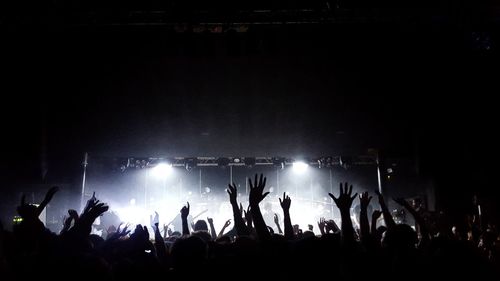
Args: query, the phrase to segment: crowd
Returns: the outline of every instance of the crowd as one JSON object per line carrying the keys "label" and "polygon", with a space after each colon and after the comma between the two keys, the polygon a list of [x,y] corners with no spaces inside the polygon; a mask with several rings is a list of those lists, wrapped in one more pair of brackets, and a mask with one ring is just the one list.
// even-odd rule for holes
{"label": "crowd", "polygon": [[[155,278],[162,281],[176,278],[237,279],[308,279],[327,278],[333,280],[359,280],[367,278],[408,280],[473,278],[477,280],[499,280],[500,237],[495,225],[481,220],[478,214],[473,214],[461,225],[441,225],[434,222],[417,207],[404,199],[394,198],[415,220],[415,226],[396,223],[387,206],[386,199],[378,191],[374,195],[381,208],[368,213],[372,197],[366,192],[353,194],[351,185],[340,183],[339,195],[329,194],[341,214],[341,226],[331,220],[322,219],[313,225],[318,227],[321,235],[314,235],[312,223],[305,231],[293,224],[290,210],[293,206],[292,199],[284,194],[279,200],[282,210],[283,226],[276,217],[274,221],[278,234],[266,224],[259,205],[270,192],[265,192],[266,178],[256,176],[250,181],[249,206],[245,208],[237,202],[237,186],[229,183],[227,191],[232,210],[233,220],[225,222],[223,230],[216,231],[213,219],[201,220],[189,225],[190,206],[188,202],[180,211],[182,222],[182,232],[172,232],[167,228],[160,227],[158,214],[151,218],[152,234],[145,225],[136,225],[133,230],[126,225],[111,226],[103,237],[91,233],[93,222],[108,210],[108,206],[93,196],[80,214],[70,209],[59,234],[49,231],[39,219],[39,215],[57,192],[57,188],[50,189],[39,205],[26,204],[23,196],[17,210],[21,220],[10,232],[0,227],[0,276],[2,280],[119,280]],[[351,217],[352,204],[359,199],[359,227],[354,227]],[[381,216],[384,223],[378,223]]]}

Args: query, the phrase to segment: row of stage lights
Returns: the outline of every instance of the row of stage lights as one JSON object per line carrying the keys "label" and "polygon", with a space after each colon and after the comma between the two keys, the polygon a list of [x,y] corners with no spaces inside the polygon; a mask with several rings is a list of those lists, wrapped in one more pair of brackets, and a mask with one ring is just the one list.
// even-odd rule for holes
{"label": "row of stage lights", "polygon": [[[152,168],[152,172],[153,176],[160,178],[167,176],[172,173],[173,169],[173,165],[171,163],[165,162],[160,162],[153,167]],[[301,161],[296,161],[292,163],[292,169],[295,173],[300,174],[302,174],[306,172],[309,167],[309,164],[305,162]]]}
{"label": "row of stage lights", "polygon": [[314,159],[292,159],[281,157],[196,157],[186,158],[182,157],[166,158],[125,158],[119,168],[123,172],[129,169],[139,169],[152,168],[153,174],[165,175],[171,173],[174,167],[184,167],[188,172],[197,167],[202,167],[215,166],[224,168],[231,166],[242,166],[250,168],[256,166],[273,166],[279,169],[283,169],[287,166],[291,166],[293,171],[299,173],[303,173],[311,166],[322,168],[330,168],[334,166],[342,167],[346,169],[355,164],[372,164],[376,163],[375,159],[366,157],[354,159],[350,157],[329,157],[331,156]]}

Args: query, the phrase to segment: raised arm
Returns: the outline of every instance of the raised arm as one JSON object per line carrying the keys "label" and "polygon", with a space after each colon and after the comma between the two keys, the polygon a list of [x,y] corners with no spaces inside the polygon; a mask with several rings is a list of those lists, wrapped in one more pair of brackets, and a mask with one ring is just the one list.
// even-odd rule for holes
{"label": "raised arm", "polygon": [[225,223],[218,235],[217,238],[219,238],[223,236],[228,226],[230,226],[231,222],[231,221],[229,218]]}
{"label": "raised arm", "polygon": [[247,226],[250,231],[253,229],[253,221],[250,206],[250,204],[245,212],[244,210],[244,215]]}
{"label": "raised arm", "polygon": [[217,237],[216,231],[213,223],[213,218],[211,218],[207,217],[207,220],[210,226],[210,230],[212,239],[215,240]]}
{"label": "raised arm", "polygon": [[42,213],[45,208],[52,199],[55,193],[58,192],[59,188],[57,186],[53,186],[55,187],[50,188],[46,194],[45,198],[44,199],[40,204],[37,209],[38,216]]}
{"label": "raised arm", "polygon": [[318,222],[318,227],[322,236],[323,235],[325,234],[325,228],[326,224],[324,216],[323,218],[322,216]]}
{"label": "raised arm", "polygon": [[189,202],[187,202],[187,206],[183,206],[180,212],[181,213],[182,227],[182,234],[184,235],[188,235],[190,234],[189,227],[187,219],[189,214],[190,208]]}
{"label": "raised arm", "polygon": [[239,207],[237,203],[237,188],[235,183],[232,184],[228,184],[228,189],[226,190],[229,195],[230,202],[232,207],[235,226],[236,231],[238,236],[247,235],[250,233],[246,226],[244,221]]}
{"label": "raised arm", "polygon": [[386,225],[388,229],[392,229],[394,228],[396,224],[387,206],[383,196],[378,190],[375,190],[376,194],[377,194],[379,203],[381,208],[383,217]]}
{"label": "raised arm", "polygon": [[69,209],[68,212],[69,216],[64,218],[63,221],[64,221],[62,231],[61,229],[60,234],[64,234],[65,233],[70,229],[71,225],[71,224],[74,220],[75,225],[79,217],[77,212],[75,211],[77,210]]}
{"label": "raised arm", "polygon": [[91,233],[92,225],[97,218],[109,209],[109,208],[106,204],[101,202],[97,200],[95,194],[88,200],[85,208],[83,212],[75,223],[74,227],[69,231],[83,237],[87,237]]}
{"label": "raised arm", "polygon": [[366,242],[368,238],[370,233],[370,229],[367,211],[369,203],[372,198],[372,197],[368,195],[368,192],[364,192],[359,195],[360,204],[360,235],[361,240]]}
{"label": "raised arm", "polygon": [[279,197],[280,204],[283,210],[284,216],[284,220],[285,238],[289,240],[293,239],[294,237],[293,227],[291,221],[290,212],[289,212],[291,204],[291,200],[289,196],[284,193],[283,194],[283,200]]}
{"label": "raised arm", "polygon": [[25,198],[24,194],[22,195],[20,204],[17,208],[17,213],[21,216],[23,220],[22,219],[21,225],[25,226],[29,225],[31,227],[35,227],[39,230],[43,230],[45,225],[40,221],[39,217],[43,210],[53,197],[54,194],[59,190],[58,187],[53,187],[47,192],[43,201],[37,206],[31,204],[27,204]]}
{"label": "raised arm", "polygon": [[357,193],[352,196],[352,185],[350,185],[348,189],[348,183],[344,183],[344,187],[340,182],[340,194],[338,198],[333,195],[334,194],[329,193],[330,197],[332,198],[339,209],[341,216],[341,234],[342,240],[344,244],[348,243],[355,241],[354,230],[350,215],[350,210],[353,200],[357,197]]}
{"label": "raised arm", "polygon": [[427,245],[430,241],[430,233],[428,229],[427,225],[422,217],[418,213],[407,201],[402,198],[394,198],[393,200],[406,209],[407,209],[414,218],[419,227],[421,238],[422,236],[419,247]]}
{"label": "raised arm", "polygon": [[161,234],[159,227],[159,216],[158,212],[155,211],[155,212],[154,216],[150,216],[150,225],[154,231],[154,247],[155,247],[158,258],[163,261],[166,261],[167,255],[167,250],[165,246],[164,240]]}
{"label": "raised arm", "polygon": [[249,179],[250,191],[249,200],[252,212],[253,221],[254,223],[256,232],[259,239],[263,240],[267,240],[271,238],[271,235],[265,223],[264,219],[260,210],[259,203],[270,193],[268,192],[263,193],[265,186],[266,182],[266,178],[261,173],[259,181],[256,173],[253,184],[251,179]]}
{"label": "raised arm", "polygon": [[378,210],[374,210],[372,214],[371,221],[371,230],[372,236],[377,230],[377,222],[380,217],[382,214],[382,212]]}
{"label": "raised arm", "polygon": [[[283,234],[283,232],[280,226],[279,221],[278,215],[275,212],[274,217],[274,222],[278,230],[279,235],[280,234]],[[293,229],[292,230],[293,232]]]}

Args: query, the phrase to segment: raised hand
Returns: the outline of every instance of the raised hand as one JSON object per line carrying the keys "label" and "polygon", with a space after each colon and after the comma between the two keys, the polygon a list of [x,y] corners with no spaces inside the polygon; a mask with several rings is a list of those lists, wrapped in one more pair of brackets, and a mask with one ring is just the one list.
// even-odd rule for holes
{"label": "raised hand", "polygon": [[249,196],[250,205],[253,207],[258,206],[258,204],[270,193],[268,192],[263,193],[266,183],[266,178],[261,173],[259,180],[257,175],[256,173],[254,180],[254,182],[249,178],[250,193]]}
{"label": "raised hand", "polygon": [[395,227],[397,225],[396,224],[386,204],[385,200],[383,196],[379,191],[380,190],[375,190],[376,195],[378,196],[378,200],[380,205],[386,226],[391,229]]}
{"label": "raised hand", "polygon": [[276,212],[274,215],[274,220],[275,224],[279,225],[279,220],[278,215]]}
{"label": "raised hand", "polygon": [[[108,207],[105,203],[98,203],[90,209],[88,213],[95,219],[101,215],[109,209],[109,205]],[[97,202],[99,202],[98,200]]]}
{"label": "raised hand", "polygon": [[[95,194],[95,192],[93,192],[93,196],[88,200],[81,217],[85,217],[87,219],[91,219],[92,222],[99,216],[105,212],[110,208],[104,203],[103,203],[96,199]],[[71,214],[75,215],[73,211]]]}
{"label": "raised hand", "polygon": [[163,229],[164,237],[167,237],[167,233],[169,237],[170,236],[169,231],[169,225],[171,224],[163,224]]}
{"label": "raised hand", "polygon": [[149,231],[148,231],[146,226],[142,226],[141,224],[137,224],[134,232],[131,236],[132,239],[138,239],[145,240],[149,240]]}
{"label": "raised hand", "polygon": [[231,184],[233,185],[229,184],[228,185],[228,189],[226,190],[229,195],[230,203],[233,204],[237,204],[237,188],[235,183]]}
{"label": "raised hand", "polygon": [[289,196],[285,194],[285,191],[283,194],[283,201],[280,197],[279,200],[280,204],[284,212],[289,211],[291,203],[291,200]]}
{"label": "raised hand", "polygon": [[189,235],[190,233],[187,219],[189,214],[190,208],[189,202],[187,202],[187,206],[183,206],[181,210],[180,209],[182,224],[182,234],[185,235]]}
{"label": "raised hand", "polygon": [[19,214],[23,219],[23,220],[32,221],[37,221],[39,216],[45,208],[47,204],[51,201],[54,195],[59,189],[58,187],[53,187],[48,190],[48,191],[45,196],[44,200],[42,201],[38,207],[34,205],[30,204],[26,204],[25,197],[24,193],[23,195],[22,195],[20,204],[17,208],[17,210]]}
{"label": "raised hand", "polygon": [[337,225],[334,220],[329,220],[325,222],[325,230],[328,234],[329,231],[333,231],[331,232],[336,233],[341,230],[340,229]]}
{"label": "raised hand", "polygon": [[249,178],[250,191],[249,198],[249,204],[252,210],[252,217],[258,239],[267,240],[271,238],[271,235],[265,222],[260,209],[259,204],[270,192],[263,193],[265,186],[266,182],[266,178],[261,173],[259,181],[256,173],[254,181]]}
{"label": "raised hand", "polygon": [[284,223],[285,237],[290,240],[294,238],[294,233],[291,221],[290,212],[289,212],[291,204],[291,200],[289,196],[284,193],[283,194],[283,201],[280,197],[279,200],[280,204],[283,210],[284,218]]}
{"label": "raised hand", "polygon": [[76,221],[79,219],[79,216],[77,211],[73,209],[69,209],[68,212],[68,213],[70,216],[71,217]]}
{"label": "raised hand", "polygon": [[130,225],[128,224],[126,224],[124,228],[120,231],[119,229],[123,223],[122,222],[119,226],[117,231],[121,237],[124,236],[128,235],[128,234],[132,231],[128,229]]}
{"label": "raised hand", "polygon": [[214,219],[212,218],[207,217],[207,221],[210,226],[210,237],[211,235],[213,240],[217,239],[217,233],[215,233]]}
{"label": "raised hand", "polygon": [[318,222],[318,227],[320,231],[320,232],[322,235],[325,234],[325,230],[326,222],[324,217],[323,218],[322,216]]}
{"label": "raised hand", "polygon": [[309,224],[308,225],[308,229],[309,231],[313,231],[313,225]]}
{"label": "raised hand", "polygon": [[356,192],[352,197],[352,190],[353,186],[351,184],[348,189],[348,186],[347,181],[345,184],[344,182],[344,187],[341,182],[340,185],[340,194],[338,198],[333,195],[333,194],[329,193],[329,195],[334,201],[340,211],[349,211],[352,205],[354,198],[356,198],[357,194]]}
{"label": "raised hand", "polygon": [[250,204],[245,212],[244,210],[244,217],[248,227],[251,228],[252,226],[253,220],[252,218]]}
{"label": "raised hand", "polygon": [[224,224],[217,237],[219,238],[223,236],[226,228],[231,224],[231,220],[229,218]]}
{"label": "raised hand", "polygon": [[159,216],[158,212],[155,211],[155,215],[154,216],[150,215],[150,225],[154,230],[156,225],[157,226],[159,223]]}
{"label": "raised hand", "polygon": [[146,250],[151,251],[155,250],[154,246],[151,242],[150,239],[150,235],[148,230],[146,226],[141,226],[143,225],[137,224],[134,233],[130,235],[130,239],[132,243],[133,250],[142,253]]}
{"label": "raised hand", "polygon": [[44,201],[50,202],[52,199],[55,193],[57,193],[59,191],[59,187],[55,186],[51,188],[50,188],[46,194]]}
{"label": "raised hand", "polygon": [[189,214],[190,208],[189,202],[187,202],[187,206],[183,206],[181,210],[180,209],[181,217],[182,218],[188,219],[187,218]]}
{"label": "raised hand", "polygon": [[377,220],[381,217],[382,213],[380,210],[374,210],[372,214],[372,221]]}
{"label": "raised hand", "polygon": [[52,199],[55,193],[59,191],[59,187],[55,186],[51,188],[50,188],[46,194],[44,199],[37,208],[38,216],[42,213],[46,206]]}
{"label": "raised hand", "polygon": [[84,209],[82,213],[87,213],[90,209],[91,208],[96,205],[99,201],[98,201],[95,196],[95,192],[94,190],[92,197],[88,200]]}
{"label": "raised hand", "polygon": [[123,223],[120,223],[118,227],[117,227],[115,232],[107,239],[110,240],[116,240],[121,238],[127,235],[132,231],[128,230],[129,225],[128,224],[120,230],[121,226],[122,228]]}
{"label": "raised hand", "polygon": [[73,218],[71,216],[65,217],[67,216],[64,216],[63,221],[63,227],[61,231],[60,230],[60,234],[64,234],[65,233],[70,229]]}
{"label": "raised hand", "polygon": [[372,196],[370,196],[369,197],[368,192],[364,192],[359,195],[360,204],[360,208],[363,210],[367,210],[369,204],[372,198]]}
{"label": "raised hand", "polygon": [[232,207],[234,222],[236,231],[238,235],[248,235],[249,231],[244,221],[242,215],[243,211],[242,205],[238,206],[237,201],[237,188],[235,183],[233,182],[232,184],[228,184],[228,189],[226,190],[229,196],[230,203]]}

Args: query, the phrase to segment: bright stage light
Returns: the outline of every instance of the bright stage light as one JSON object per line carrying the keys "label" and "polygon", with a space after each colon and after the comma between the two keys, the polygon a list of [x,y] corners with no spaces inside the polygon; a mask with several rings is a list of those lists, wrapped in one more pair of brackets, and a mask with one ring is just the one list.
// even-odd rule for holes
{"label": "bright stage light", "polygon": [[307,163],[299,161],[293,163],[293,170],[294,172],[299,174],[303,173],[307,171],[309,165]]}
{"label": "bright stage light", "polygon": [[148,216],[146,211],[142,208],[135,206],[131,206],[127,207],[119,208],[114,208],[118,216],[122,222],[129,223],[134,226],[138,224],[145,224],[147,225]]}
{"label": "bright stage light", "polygon": [[163,178],[167,177],[171,173],[173,169],[171,164],[163,163],[159,163],[158,165],[153,168],[152,172],[153,176],[154,176],[158,178]]}

